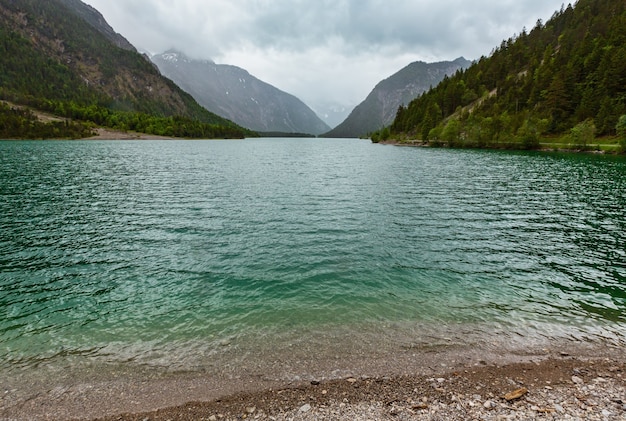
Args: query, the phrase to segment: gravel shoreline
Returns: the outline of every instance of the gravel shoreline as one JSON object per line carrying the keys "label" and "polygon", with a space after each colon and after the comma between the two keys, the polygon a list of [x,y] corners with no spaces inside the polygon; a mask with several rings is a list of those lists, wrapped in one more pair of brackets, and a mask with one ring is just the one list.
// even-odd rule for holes
{"label": "gravel shoreline", "polygon": [[307,378],[292,382],[258,377],[256,381],[250,378],[238,383],[200,373],[185,373],[169,376],[149,378],[130,372],[115,380],[86,382],[69,377],[64,383],[48,382],[41,390],[25,389],[28,394],[13,393],[8,382],[0,391],[0,421],[37,420],[161,421],[172,420],[276,420],[524,420],[528,419],[571,420],[626,420],[626,356],[621,348],[599,346],[586,352],[568,354],[555,350],[542,354],[508,354],[495,359],[488,355],[459,364],[451,364],[450,356],[439,353],[418,354],[412,366],[406,359],[404,369],[398,370],[397,360],[370,370],[355,369],[352,373],[333,378],[321,376],[318,380]]}
{"label": "gravel shoreline", "polygon": [[236,395],[206,403],[191,403],[178,407],[138,414],[125,414],[101,419],[102,421],[125,420],[207,420],[211,421],[248,419],[285,421],[292,420],[526,420],[534,419],[581,420],[626,420],[626,366],[623,361],[607,358],[598,360],[573,358],[565,355],[558,359],[498,366],[483,365],[441,374],[441,377],[416,376],[403,376],[392,378],[350,378],[325,382],[314,382],[297,387]]}

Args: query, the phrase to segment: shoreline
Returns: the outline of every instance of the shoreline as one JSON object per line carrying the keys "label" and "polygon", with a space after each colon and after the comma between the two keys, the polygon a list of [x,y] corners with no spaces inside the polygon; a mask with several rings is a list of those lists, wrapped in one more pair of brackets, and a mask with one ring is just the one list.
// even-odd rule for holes
{"label": "shoreline", "polygon": [[[273,372],[267,366],[257,370],[236,366],[229,372],[182,371],[165,373],[157,369],[141,371],[122,369],[110,378],[101,378],[97,368],[80,379],[68,372],[62,382],[55,378],[45,382],[33,380],[23,382],[24,393],[20,398],[17,384],[7,384],[0,400],[0,420],[164,420],[274,419],[278,420],[301,419],[466,419],[483,414],[522,414],[541,414],[536,408],[571,414],[582,410],[580,396],[599,401],[589,408],[599,414],[607,410],[617,417],[597,419],[625,419],[626,409],[604,395],[625,399],[626,389],[626,352],[622,348],[596,344],[572,343],[554,344],[550,349],[509,350],[462,348],[423,349],[377,357],[352,355],[333,361],[281,361],[279,369],[286,373]],[[511,403],[501,397],[522,387],[528,388],[528,394]],[[317,368],[299,367],[295,370],[312,372],[311,376],[284,376],[295,364],[310,365]],[[599,397],[581,388],[600,384],[604,394]]]}
{"label": "shoreline", "polygon": [[133,132],[128,132],[99,127],[94,130],[98,133],[94,136],[89,137],[79,140],[174,140],[177,138],[163,136],[151,135],[143,133]]}
{"label": "shoreline", "polygon": [[564,416],[606,420],[626,418],[626,405],[619,397],[623,395],[626,384],[624,362],[608,359],[580,359],[563,355],[558,359],[549,359],[538,362],[512,363],[504,366],[487,364],[465,367],[461,370],[440,372],[435,376],[408,375],[393,377],[351,377],[325,382],[314,381],[293,387],[270,389],[254,393],[242,393],[208,402],[190,402],[180,406],[136,414],[129,413],[96,419],[100,421],[179,420],[239,420],[243,419],[292,420],[315,420],[322,419],[355,420],[440,419],[445,420],[488,419],[532,419],[536,417],[559,418]]}
{"label": "shoreline", "polygon": [[[610,151],[595,149],[583,149],[585,150],[566,148],[543,147],[525,150],[525,149],[501,147],[502,148],[494,147],[451,147],[446,144],[443,144],[436,146],[431,145],[428,141],[413,140],[409,141],[387,140],[388,141],[371,142],[376,144],[392,146],[405,147],[431,148],[438,149],[465,149],[488,150],[516,151],[539,152],[577,153],[604,155],[613,155],[618,156],[622,154],[617,151]],[[594,144],[590,146],[599,146]]]}

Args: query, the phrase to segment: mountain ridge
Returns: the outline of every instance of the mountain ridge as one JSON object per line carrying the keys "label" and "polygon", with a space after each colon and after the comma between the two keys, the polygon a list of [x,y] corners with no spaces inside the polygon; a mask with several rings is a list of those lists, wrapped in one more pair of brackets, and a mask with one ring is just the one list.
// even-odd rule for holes
{"label": "mountain ridge", "polygon": [[325,137],[361,137],[391,124],[395,118],[398,108],[402,105],[407,105],[409,102],[439,83],[445,76],[453,74],[458,70],[468,67],[472,62],[460,57],[453,61],[444,61],[433,63],[418,61],[411,63],[392,75],[378,83],[364,101],[355,107],[346,120],[332,130],[324,134]]}
{"label": "mountain ridge", "polygon": [[61,3],[67,6],[69,10],[75,13],[92,26],[118,47],[133,52],[137,52],[137,49],[124,37],[113,29],[98,10],[80,0],[60,0]]}
{"label": "mountain ridge", "polygon": [[163,74],[171,79],[192,96],[202,105],[210,111],[229,119],[242,126],[258,132],[308,133],[315,136],[331,129],[309,107],[296,97],[277,88],[257,78],[244,69],[229,64],[217,64],[211,60],[195,60],[174,49],[161,54],[154,54],[151,58]]}

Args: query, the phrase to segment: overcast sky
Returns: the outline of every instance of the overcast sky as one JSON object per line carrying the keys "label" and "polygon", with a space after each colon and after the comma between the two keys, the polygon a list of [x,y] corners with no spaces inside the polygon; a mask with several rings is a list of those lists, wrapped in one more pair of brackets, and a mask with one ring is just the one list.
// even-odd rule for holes
{"label": "overcast sky", "polygon": [[525,27],[531,31],[538,18],[547,21],[555,11],[561,8],[563,0],[83,0],[100,11],[115,30],[123,35],[139,49],[159,53],[171,48],[179,49],[191,57],[211,59],[218,63],[242,67],[258,78],[298,97],[314,109],[324,102],[332,102],[350,106],[360,103],[379,82],[415,60],[432,61],[452,60],[460,56],[473,60],[490,53],[493,48]]}

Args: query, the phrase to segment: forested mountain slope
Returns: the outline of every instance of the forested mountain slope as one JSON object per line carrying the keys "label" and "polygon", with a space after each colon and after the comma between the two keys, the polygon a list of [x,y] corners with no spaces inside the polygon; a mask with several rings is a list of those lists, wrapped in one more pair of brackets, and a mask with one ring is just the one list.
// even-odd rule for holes
{"label": "forested mountain slope", "polygon": [[233,123],[207,111],[171,81],[161,75],[156,67],[140,54],[122,37],[115,33],[96,10],[77,0],[0,0],[0,99],[52,112],[60,116],[90,121],[100,125],[174,136],[207,137],[240,137],[246,132]]}
{"label": "forested mountain slope", "polygon": [[377,130],[392,123],[399,107],[404,106],[432,87],[437,85],[447,75],[452,75],[459,69],[467,68],[471,62],[461,57],[453,61],[447,61],[435,63],[415,62],[410,64],[401,70],[378,84],[363,102],[356,107],[345,121],[324,136],[330,137],[360,137]]}
{"label": "forested mountain slope", "polygon": [[414,138],[453,145],[486,147],[507,145],[511,147],[536,147],[540,136],[571,134],[594,135],[614,135],[621,115],[626,114],[626,2],[622,0],[581,0],[574,6],[568,6],[555,13],[547,23],[538,21],[535,27],[503,42],[489,57],[484,57],[465,71],[460,71],[430,91],[399,110],[391,128],[391,137],[402,139]]}
{"label": "forested mountain slope", "polygon": [[108,24],[102,15],[94,8],[84,3],[80,0],[59,0],[67,6],[70,11],[78,15],[117,46],[121,48],[135,52],[137,51],[133,45],[121,35],[115,32],[113,28]]}

